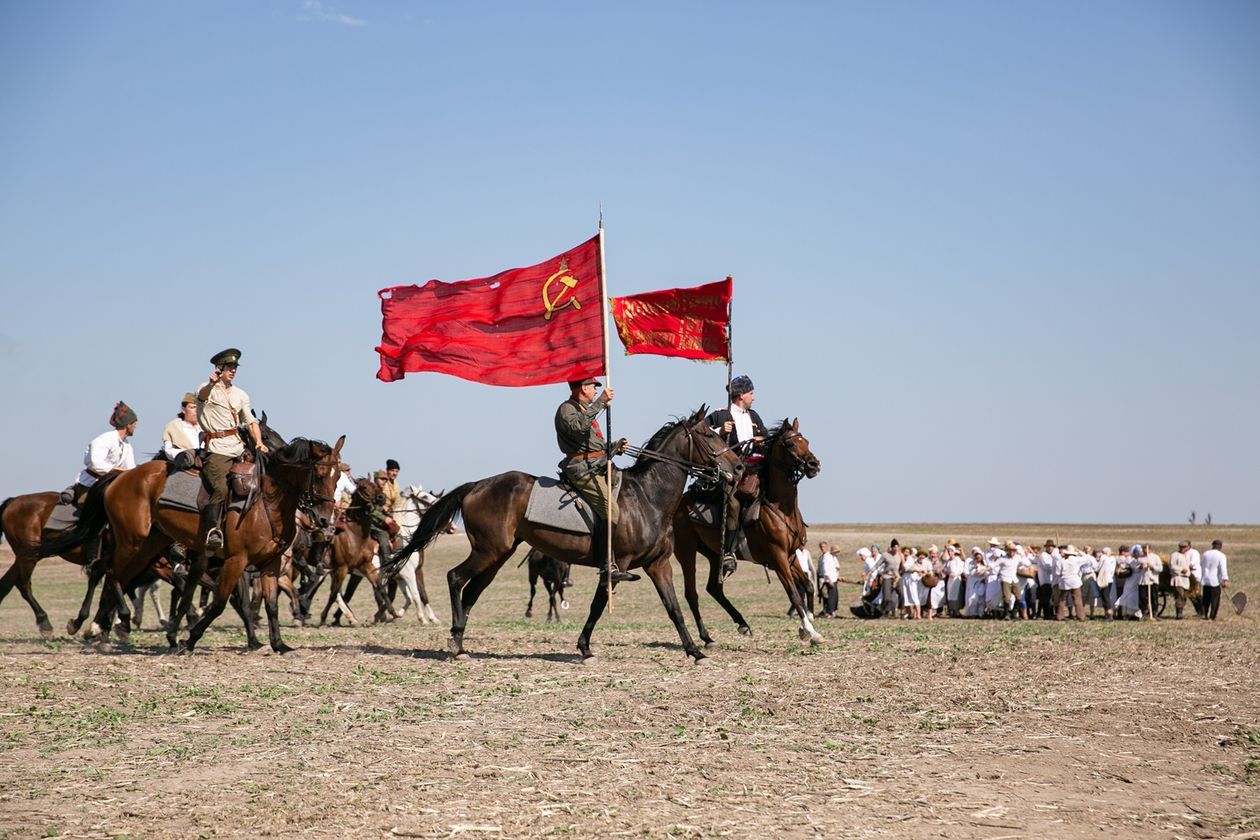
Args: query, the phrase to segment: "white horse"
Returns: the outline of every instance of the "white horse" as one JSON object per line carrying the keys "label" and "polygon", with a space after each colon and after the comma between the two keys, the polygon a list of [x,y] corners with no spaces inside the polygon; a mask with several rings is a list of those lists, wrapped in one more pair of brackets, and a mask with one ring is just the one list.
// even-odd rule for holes
{"label": "white horse", "polygon": [[[402,612],[403,616],[414,604],[419,619],[423,624],[438,623],[438,619],[428,600],[423,577],[424,551],[417,551],[410,555],[407,560],[397,571],[395,577],[404,595],[405,602]],[[393,518],[399,526],[398,544],[403,545],[407,544],[418,525],[423,513],[440,499],[441,494],[433,494],[418,485],[409,485],[401,494],[400,508],[394,511]],[[379,557],[376,561],[379,567]]]}

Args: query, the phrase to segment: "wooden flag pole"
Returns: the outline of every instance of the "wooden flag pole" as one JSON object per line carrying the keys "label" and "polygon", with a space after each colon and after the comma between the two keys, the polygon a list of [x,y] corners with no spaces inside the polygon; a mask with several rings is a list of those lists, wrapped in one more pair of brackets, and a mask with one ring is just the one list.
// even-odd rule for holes
{"label": "wooden flag pole", "polygon": [[[611,388],[610,344],[607,326],[609,315],[604,248],[604,233],[601,207],[599,216],[598,235],[599,267],[599,279],[601,302],[601,332],[603,343],[603,356],[605,372],[605,390]],[[613,525],[611,518],[611,511],[613,503],[613,454],[610,448],[606,461],[606,486],[607,500],[606,504],[607,524],[606,532],[605,575],[609,613],[613,611],[612,593]],[[611,447],[613,440],[611,403],[605,404],[607,445]]]}

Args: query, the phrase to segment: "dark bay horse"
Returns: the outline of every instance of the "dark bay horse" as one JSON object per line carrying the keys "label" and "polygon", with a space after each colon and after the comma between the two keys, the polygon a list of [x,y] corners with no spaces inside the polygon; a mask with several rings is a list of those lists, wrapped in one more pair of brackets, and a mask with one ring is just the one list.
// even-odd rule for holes
{"label": "dark bay horse", "polygon": [[[56,492],[40,492],[11,497],[0,504],[0,538],[7,538],[15,555],[15,562],[0,579],[0,602],[16,586],[23,599],[31,606],[41,636],[49,639],[53,634],[53,628],[46,613],[35,597],[31,588],[31,580],[35,564],[46,555],[40,552],[42,529],[59,501],[60,494]],[[81,542],[56,554],[74,565],[86,566],[90,563]],[[98,578],[93,578],[81,613],[85,616]],[[72,635],[78,630],[78,624],[72,618],[67,631]]]}
{"label": "dark bay horse", "polygon": [[380,492],[373,481],[366,479],[356,481],[356,487],[346,512],[344,527],[333,536],[329,556],[329,600],[320,617],[319,625],[323,627],[334,604],[338,605],[352,628],[359,623],[347,603],[349,596],[342,597],[342,585],[351,574],[363,578],[371,585],[378,607],[377,622],[387,620],[387,616],[397,617],[385,594],[384,582],[378,573],[375,561],[379,545],[371,533],[371,520],[369,510],[376,501]]}
{"label": "dark bay horse", "polygon": [[525,614],[526,619],[532,617],[533,604],[536,594],[537,582],[541,578],[548,597],[547,623],[560,620],[559,607],[567,610],[570,606],[564,596],[565,582],[570,572],[570,564],[545,555],[536,549],[531,548],[519,565],[528,564],[528,576],[530,587],[530,595]]}
{"label": "dark bay horse", "polygon": [[[296,513],[301,503],[311,511],[320,527],[331,522],[334,512],[334,491],[344,434],[333,448],[324,442],[298,438],[287,444],[261,422],[271,454],[257,454],[264,466],[257,495],[244,512],[228,511],[224,529],[224,563],[216,582],[214,599],[190,631],[188,639],[178,645],[180,651],[190,653],[211,623],[220,615],[248,565],[261,572],[263,593],[269,624],[269,640],[273,651],[289,656],[295,652],[280,637],[277,602],[279,558],[296,533]],[[118,476],[104,493],[104,504],[116,541],[111,574],[123,586],[147,567],[160,552],[175,541],[188,546],[197,545],[199,514],[157,505],[167,478],[167,464],[156,461],[143,464]],[[166,632],[169,645],[175,649],[179,623],[193,590],[204,574],[206,559],[198,552],[190,551],[190,571],[179,609],[174,610]],[[108,589],[97,614],[96,627],[107,626],[112,605]]]}
{"label": "dark bay horse", "polygon": [[[670,554],[672,549],[672,517],[683,494],[687,477],[698,468],[712,468],[713,475],[730,482],[744,470],[739,458],[705,422],[705,407],[687,419],[664,425],[637,454],[638,463],[623,472],[619,501],[620,516],[613,548],[623,571],[641,566],[651,578],[688,654],[698,663],[705,658],[689,634],[673,588]],[[471,550],[468,558],[447,573],[452,609],[452,627],[448,647],[457,660],[468,658],[462,644],[469,611],[516,548],[524,541],[555,559],[593,567],[590,535],[576,534],[529,522],[524,516],[536,476],[515,471],[464,484],[447,494],[423,516],[415,534],[394,560],[428,545],[462,513]],[[589,616],[577,644],[583,660],[591,659],[590,636],[609,599],[606,585],[596,586]]]}
{"label": "dark bay horse", "polygon": [[[808,440],[800,434],[798,419],[789,424],[786,419],[772,431],[766,443],[766,456],[761,465],[761,508],[756,521],[745,526],[744,531],[751,557],[752,562],[766,567],[775,573],[801,620],[800,637],[816,644],[824,641],[815,629],[806,605],[801,602],[795,581],[806,576],[795,559],[794,551],[806,541],[806,527],[798,506],[797,486],[802,477],[814,478],[822,466],[810,449]],[[698,634],[707,645],[714,644],[701,618],[696,585],[696,554],[701,552],[709,561],[709,575],[706,590],[730,615],[743,635],[750,635],[751,631],[745,619],[725,595],[721,575],[721,521],[711,527],[700,526],[690,515],[692,496],[689,492],[682,500],[674,516],[674,553],[682,569],[686,599],[696,622]]]}

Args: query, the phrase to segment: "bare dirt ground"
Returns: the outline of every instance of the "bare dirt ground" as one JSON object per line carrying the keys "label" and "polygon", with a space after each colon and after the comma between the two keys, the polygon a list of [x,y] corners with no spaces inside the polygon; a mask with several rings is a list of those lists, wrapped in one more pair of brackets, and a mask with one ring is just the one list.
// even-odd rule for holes
{"label": "bare dirt ground", "polygon": [[[1260,681],[1257,626],[1260,602],[1241,617],[1225,606],[1221,621],[1062,624],[973,621],[819,621],[828,644],[813,649],[797,640],[782,591],[756,568],[742,567],[729,587],[756,632],[744,639],[707,596],[701,606],[719,644],[706,668],[689,663],[649,583],[624,585],[596,634],[597,664],[581,666],[573,648],[596,576],[576,568],[572,606],[559,626],[523,618],[528,582],[513,560],[473,612],[467,642],[473,661],[453,664],[445,652],[446,626],[421,626],[413,617],[387,626],[283,630],[302,657],[240,656],[243,638],[237,619],[226,614],[190,659],[161,655],[165,637],[151,629],[135,634],[132,649],[90,647],[68,637],[40,640],[28,606],[13,592],[0,609],[0,837],[453,836],[629,835],[982,837],[1260,837]],[[1048,535],[1078,544],[1150,541],[1165,558],[1186,528],[1133,526],[887,525],[813,527],[809,538],[839,544],[844,574],[854,573],[853,548],[872,541],[937,542],[954,535],[967,547],[995,535],[1039,543]],[[1234,587],[1260,598],[1260,527],[1200,528],[1192,534],[1201,550],[1213,535],[1226,539]],[[36,571],[35,591],[59,626],[76,610],[85,583],[77,568],[49,559]],[[429,556],[429,586],[439,615],[450,620],[443,572],[462,557],[467,543],[459,535],[443,538]],[[0,568],[13,557],[0,547]]]}

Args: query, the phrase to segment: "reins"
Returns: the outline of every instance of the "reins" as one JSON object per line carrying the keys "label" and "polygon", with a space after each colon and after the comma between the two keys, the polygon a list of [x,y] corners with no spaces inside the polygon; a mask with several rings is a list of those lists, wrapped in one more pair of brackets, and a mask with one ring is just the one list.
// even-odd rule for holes
{"label": "reins", "polygon": [[[680,468],[691,478],[709,484],[717,484],[721,479],[721,470],[714,464],[699,467],[690,459],[690,455],[696,446],[692,430],[688,429],[686,433],[688,446],[688,459],[680,458],[644,447],[632,445],[626,447],[625,453],[637,459],[644,458],[674,465]],[[713,461],[732,449],[728,446],[709,453],[709,458]]]}

